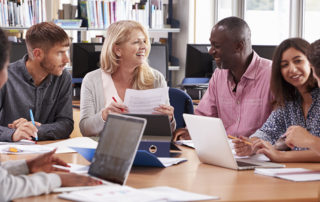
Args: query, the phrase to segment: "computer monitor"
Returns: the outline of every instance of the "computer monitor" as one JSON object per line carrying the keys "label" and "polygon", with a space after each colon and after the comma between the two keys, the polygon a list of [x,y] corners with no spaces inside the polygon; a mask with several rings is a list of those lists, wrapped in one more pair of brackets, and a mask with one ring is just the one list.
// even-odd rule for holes
{"label": "computer monitor", "polygon": [[27,54],[27,50],[26,45],[24,42],[19,43],[13,42],[11,42],[10,60],[10,63],[14,62],[22,58],[23,58],[24,55]]}
{"label": "computer monitor", "polygon": [[185,73],[185,77],[188,78],[199,78],[204,77],[209,78],[211,77],[213,72],[216,67],[216,64],[212,57],[208,52],[210,48],[211,44],[187,44],[186,66]]}
{"label": "computer monitor", "polygon": [[163,74],[165,78],[168,78],[168,55],[167,46],[164,44],[151,44],[151,48],[150,53],[148,59],[149,65],[153,68],[159,71]]}
{"label": "computer monitor", "polygon": [[[102,43],[73,43],[72,48],[72,77],[75,78],[82,78],[89,72],[99,68],[100,66],[99,61],[100,63],[100,56],[102,47]],[[164,44],[152,44],[150,53],[148,58],[150,66],[159,71],[163,74],[165,78],[167,78],[168,72],[168,55],[167,46]]]}
{"label": "computer monitor", "polygon": [[252,47],[255,52],[261,57],[266,58],[272,60],[273,56],[273,54],[277,46],[269,45],[253,45]]}
{"label": "computer monitor", "polygon": [[99,68],[100,56],[102,47],[102,43],[73,43],[71,52],[72,56],[72,77],[75,78],[84,78],[85,75],[89,72]]}

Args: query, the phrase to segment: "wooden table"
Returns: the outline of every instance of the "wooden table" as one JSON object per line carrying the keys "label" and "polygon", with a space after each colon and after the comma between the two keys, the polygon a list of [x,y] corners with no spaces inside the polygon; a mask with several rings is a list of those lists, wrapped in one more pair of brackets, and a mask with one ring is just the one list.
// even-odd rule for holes
{"label": "wooden table", "polygon": [[[133,167],[127,181],[127,185],[137,188],[141,188],[155,186],[169,186],[188,191],[204,194],[219,196],[222,201],[318,201],[319,182],[293,182],[275,178],[254,174],[253,170],[247,171],[237,171],[200,163],[194,150],[189,148],[181,147],[183,151],[182,157],[186,157],[188,161],[172,167],[164,168],[138,167]],[[77,153],[70,153],[68,154],[57,154],[64,160],[71,163],[88,164],[86,160]],[[56,194],[45,195],[15,200],[16,201],[65,201],[58,198]],[[301,167],[315,169],[320,169],[320,164],[316,163],[290,163],[286,167]],[[2,155],[2,159],[6,160],[11,159],[16,159],[25,158],[22,156]]]}

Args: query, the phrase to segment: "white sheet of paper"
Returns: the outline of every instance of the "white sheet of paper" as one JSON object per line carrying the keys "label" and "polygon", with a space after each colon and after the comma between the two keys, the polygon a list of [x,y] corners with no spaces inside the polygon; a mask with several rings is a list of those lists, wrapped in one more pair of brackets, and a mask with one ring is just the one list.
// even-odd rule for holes
{"label": "white sheet of paper", "polygon": [[153,110],[155,107],[159,107],[160,104],[166,104],[166,100],[168,100],[168,87],[164,87],[166,88],[159,88],[144,90],[139,90],[127,89],[125,95],[124,103],[128,108],[129,113],[142,114],[150,114],[155,111]]}
{"label": "white sheet of paper", "polygon": [[194,142],[193,144],[192,140],[178,140],[175,142],[179,145],[181,145],[189,147],[195,149]]}
{"label": "white sheet of paper", "polygon": [[71,138],[53,143],[49,144],[46,144],[46,146],[50,147],[57,148],[56,154],[57,153],[69,153],[74,152],[76,151],[70,148],[71,147],[75,147],[92,148],[96,148],[98,144],[99,143],[95,141],[90,138],[86,137],[77,137],[75,138]]}
{"label": "white sheet of paper", "polygon": [[65,199],[77,201],[93,202],[103,202],[107,201],[118,202],[128,201],[133,202],[139,202],[158,201],[164,198],[160,196],[154,196],[150,193],[142,191],[126,186],[102,186],[100,187],[95,188],[97,189],[92,189],[77,191],[72,191],[74,192],[60,194],[59,197]]}
{"label": "white sheet of paper", "polygon": [[27,139],[22,139],[22,140],[15,142],[0,142],[0,145],[14,145],[12,144],[21,145],[35,145],[35,141],[25,140]]}
{"label": "white sheet of paper", "polygon": [[166,186],[158,186],[160,187],[155,187],[140,189],[141,190],[153,193],[154,196],[158,195],[160,196],[164,196],[166,199],[166,201],[190,201],[209,200],[218,200],[219,198],[220,197],[200,194],[189,192],[174,188]]}
{"label": "white sheet of paper", "polygon": [[316,181],[320,180],[320,171],[314,171],[309,169],[301,168],[256,168],[254,172],[254,173],[263,175],[275,177],[288,180],[299,182],[306,181]]}
{"label": "white sheet of paper", "polygon": [[85,165],[75,164],[69,163],[67,164],[71,167],[67,167],[58,165],[52,165],[57,168],[63,169],[70,172],[80,174],[87,174],[89,169],[89,165]]}
{"label": "white sheet of paper", "polygon": [[[7,154],[39,154],[49,152],[53,150],[55,148],[45,146],[43,145],[35,145],[37,144],[30,145],[26,145],[10,144],[6,144],[4,145],[0,145],[0,153]],[[9,148],[14,148],[18,151],[16,152],[10,152]]]}
{"label": "white sheet of paper", "polygon": [[178,164],[182,162],[187,161],[187,159],[185,158],[178,158],[162,157],[158,157],[159,161],[166,167],[172,166],[173,165]]}
{"label": "white sheet of paper", "polygon": [[59,195],[59,197],[70,200],[81,201],[93,201],[97,202],[108,201],[118,202],[127,201],[133,202],[164,201],[187,201],[208,200],[219,199],[219,197],[199,194],[188,192],[173,188],[169,187],[156,187],[141,189],[136,189],[126,186],[101,186],[94,189],[76,191],[69,193],[64,193]]}

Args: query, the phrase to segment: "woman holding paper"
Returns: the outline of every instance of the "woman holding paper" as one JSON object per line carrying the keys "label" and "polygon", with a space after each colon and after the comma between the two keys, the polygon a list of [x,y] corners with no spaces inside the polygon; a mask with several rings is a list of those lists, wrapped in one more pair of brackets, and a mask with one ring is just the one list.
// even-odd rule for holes
{"label": "woman holding paper", "polygon": [[306,55],[310,44],[306,41],[300,38],[291,38],[282,42],[275,51],[273,58],[271,84],[271,89],[275,97],[274,106],[275,109],[261,128],[256,131],[250,138],[252,145],[245,144],[240,141],[233,141],[236,143],[235,148],[238,155],[250,155],[256,153],[262,153],[269,157],[272,161],[279,162],[320,162],[320,156],[313,151],[298,147],[293,147],[291,151],[279,151],[273,146],[279,138],[283,138],[290,133],[293,126],[299,126],[299,128],[305,128],[315,136],[320,136],[320,124],[319,120],[320,110],[320,90],[317,85],[316,81],[312,75],[312,69]]}
{"label": "woman holding paper", "polygon": [[[160,72],[150,67],[147,62],[147,58],[150,51],[150,43],[148,34],[144,27],[139,23],[134,21],[119,21],[112,24],[108,27],[105,40],[101,51],[100,62],[101,68],[88,73],[83,80],[81,88],[80,117],[80,127],[81,133],[85,136],[97,136],[102,130],[109,113],[128,113],[128,108],[123,104],[125,96],[126,89],[131,89],[142,90],[167,87],[166,81]],[[167,98],[166,104],[158,106],[154,109],[154,113],[163,114],[167,114],[171,122],[172,130],[175,130],[175,122],[173,114],[174,109],[169,103],[169,99]]]}

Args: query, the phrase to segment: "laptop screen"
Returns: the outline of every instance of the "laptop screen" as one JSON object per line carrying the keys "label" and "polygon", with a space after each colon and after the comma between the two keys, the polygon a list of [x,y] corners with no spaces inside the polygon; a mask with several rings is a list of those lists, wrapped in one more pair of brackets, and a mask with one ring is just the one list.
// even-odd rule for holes
{"label": "laptop screen", "polygon": [[105,180],[123,185],[125,182],[130,171],[138,146],[145,128],[146,120],[141,118],[132,117],[121,115],[109,114],[103,130],[100,135],[100,137],[96,152],[89,169],[89,174],[94,176]]}

